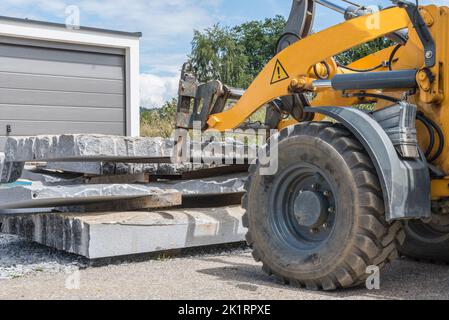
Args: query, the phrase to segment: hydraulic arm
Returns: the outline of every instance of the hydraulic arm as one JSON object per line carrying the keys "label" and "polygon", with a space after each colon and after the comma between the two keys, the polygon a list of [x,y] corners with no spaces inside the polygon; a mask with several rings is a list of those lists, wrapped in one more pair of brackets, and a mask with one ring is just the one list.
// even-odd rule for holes
{"label": "hydraulic arm", "polygon": [[[367,29],[373,19],[371,15],[358,17],[305,38],[287,47],[273,58],[266,66],[237,103],[230,109],[222,113],[211,115],[208,121],[209,127],[220,131],[237,127],[262,106],[279,97],[287,96],[295,92],[314,90],[313,81],[318,80],[313,77],[313,68],[323,61],[331,59],[335,55],[350,49],[356,46],[406,28],[413,27],[406,9],[394,7],[378,13],[379,28]],[[328,78],[332,79],[335,75],[343,72],[331,63]],[[282,78],[277,73],[279,66],[284,70]],[[421,68],[419,58],[414,67]],[[330,42],[329,39],[336,39]]]}

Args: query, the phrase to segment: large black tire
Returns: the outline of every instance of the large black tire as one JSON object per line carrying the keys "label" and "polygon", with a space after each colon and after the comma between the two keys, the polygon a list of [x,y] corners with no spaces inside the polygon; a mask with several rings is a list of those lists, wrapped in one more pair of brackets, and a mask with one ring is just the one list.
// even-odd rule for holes
{"label": "large black tire", "polygon": [[405,239],[404,244],[399,249],[400,253],[405,256],[413,259],[424,260],[435,262],[449,263],[449,226],[439,226],[431,224],[427,224],[418,220],[412,220],[404,223]]}
{"label": "large black tire", "polygon": [[[367,270],[368,265],[382,267],[398,256],[397,246],[403,242],[404,236],[401,222],[388,224],[385,219],[385,208],[381,188],[372,162],[362,146],[352,134],[340,124],[310,122],[290,127],[279,133],[279,166],[276,175],[260,175],[260,163],[253,164],[250,169],[250,177],[246,184],[246,194],[241,202],[246,212],[242,223],[248,228],[247,241],[252,248],[255,260],[263,263],[263,270],[270,275],[274,275],[284,283],[313,290],[332,290],[351,287],[364,283],[368,277]],[[325,196],[333,198],[326,203],[334,203],[335,208],[328,208],[327,222],[321,227],[311,230],[312,235],[304,234],[304,226],[299,221],[297,226],[291,216],[304,197],[290,205],[297,195],[318,193],[325,189],[316,191],[320,186],[312,185],[315,191],[298,191],[294,183],[301,184],[313,178],[332,190],[326,191]],[[308,169],[303,168],[310,168],[320,173],[304,176]]]}

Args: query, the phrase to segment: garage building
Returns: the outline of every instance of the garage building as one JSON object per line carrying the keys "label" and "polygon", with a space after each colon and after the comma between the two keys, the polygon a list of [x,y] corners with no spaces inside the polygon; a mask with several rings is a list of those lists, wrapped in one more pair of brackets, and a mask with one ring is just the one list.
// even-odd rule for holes
{"label": "garage building", "polygon": [[5,17],[0,17],[0,152],[7,136],[23,136],[44,134],[91,133],[139,136],[139,42],[141,34],[82,27],[78,29],[68,28],[64,25]]}

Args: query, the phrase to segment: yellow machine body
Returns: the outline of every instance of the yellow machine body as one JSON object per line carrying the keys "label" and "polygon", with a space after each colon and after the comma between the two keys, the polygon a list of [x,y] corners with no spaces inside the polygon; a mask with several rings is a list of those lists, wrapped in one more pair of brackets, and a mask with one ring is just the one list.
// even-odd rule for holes
{"label": "yellow machine body", "polygon": [[[449,88],[449,73],[447,69],[449,61],[449,7],[431,5],[420,8],[420,12],[430,31],[436,44],[436,64],[429,69],[434,78],[429,80],[428,73],[421,72],[425,66],[424,50],[418,35],[405,9],[398,7],[393,7],[372,15],[358,17],[309,36],[291,45],[277,55],[269,62],[237,103],[222,113],[211,115],[208,120],[209,128],[221,131],[236,128],[258,110],[274,99],[304,90],[314,91],[317,95],[311,103],[313,107],[326,106],[351,106],[364,103],[364,99],[344,97],[341,91],[336,91],[331,88],[319,89],[313,88],[312,81],[317,80],[316,71],[320,72],[321,62],[326,61],[329,66],[329,79],[338,74],[351,72],[336,65],[333,56],[357,46],[406,28],[409,30],[409,39],[405,45],[398,50],[393,66],[394,70],[416,69],[418,88],[416,94],[410,96],[409,101],[417,105],[418,109],[440,126],[445,137],[449,137],[449,99],[447,95]],[[351,64],[352,68],[365,69],[389,60],[393,47],[375,53]],[[449,196],[449,178],[432,181],[432,196],[434,200]],[[439,168],[445,175],[449,177],[449,144],[445,144],[443,151],[433,164]],[[420,146],[424,149],[429,146],[429,134],[421,123],[417,122],[418,138]],[[397,90],[382,90],[382,94],[399,97],[405,93]],[[279,123],[279,130],[298,122],[290,118]],[[386,102],[378,101],[375,108],[381,108],[387,106]],[[319,121],[324,118],[317,114],[314,121]],[[386,67],[375,71],[388,71]]]}

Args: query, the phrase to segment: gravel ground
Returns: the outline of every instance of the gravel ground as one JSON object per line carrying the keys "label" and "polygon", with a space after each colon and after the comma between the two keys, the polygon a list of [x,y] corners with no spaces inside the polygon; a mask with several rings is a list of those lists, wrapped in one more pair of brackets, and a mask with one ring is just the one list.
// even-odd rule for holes
{"label": "gravel ground", "polygon": [[334,299],[449,299],[449,266],[423,263],[400,259],[385,269],[381,275],[381,290],[370,291],[361,288],[330,293],[311,292],[286,286],[265,275],[261,270],[260,265],[254,262],[248,249],[241,247],[233,249],[208,249],[194,250],[175,258],[167,258],[162,255],[158,258],[116,262],[110,265],[99,267],[88,267],[88,262],[75,256],[59,252],[20,240],[14,237],[0,235],[0,273],[3,280],[0,280],[0,299],[207,299],[221,299],[238,300],[255,299],[259,300],[284,299],[309,299],[313,300]]}
{"label": "gravel ground", "polygon": [[11,279],[41,272],[53,273],[64,272],[68,272],[76,269],[86,267],[87,261],[77,256],[63,253],[23,240],[15,236],[0,234],[0,280],[7,279]]}

